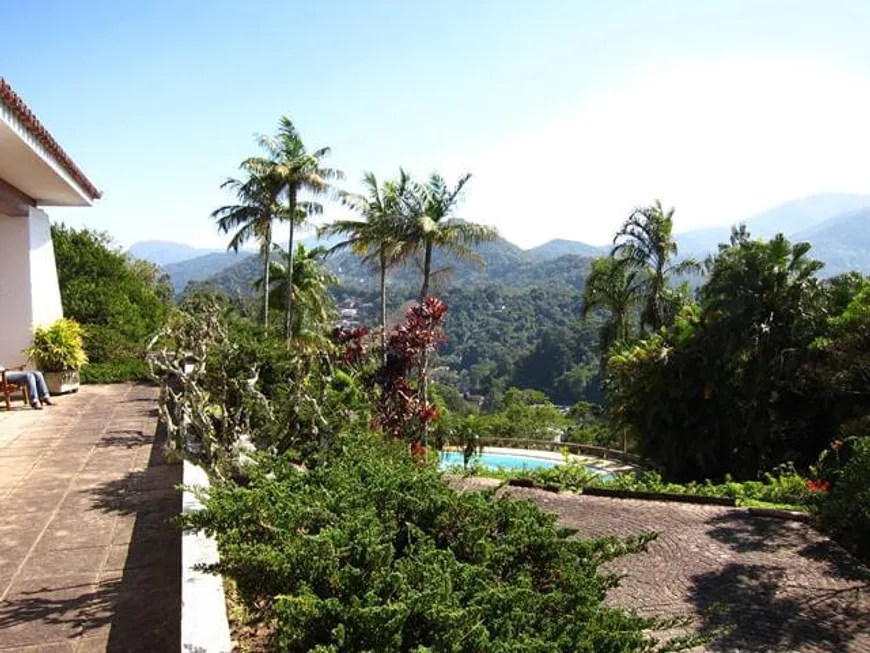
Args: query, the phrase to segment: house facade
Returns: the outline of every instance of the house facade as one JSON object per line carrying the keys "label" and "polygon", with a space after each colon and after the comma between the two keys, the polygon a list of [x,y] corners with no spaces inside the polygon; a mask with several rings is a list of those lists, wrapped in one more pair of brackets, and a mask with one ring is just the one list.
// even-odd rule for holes
{"label": "house facade", "polygon": [[34,328],[54,321],[63,315],[49,219],[42,207],[61,206],[88,206],[101,195],[4,79],[0,77],[0,364],[9,367],[27,362],[21,351],[29,345]]}

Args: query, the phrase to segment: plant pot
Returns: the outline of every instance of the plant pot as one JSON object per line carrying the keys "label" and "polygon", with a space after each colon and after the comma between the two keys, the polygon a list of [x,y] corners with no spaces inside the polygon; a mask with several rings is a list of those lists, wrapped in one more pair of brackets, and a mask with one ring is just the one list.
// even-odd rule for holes
{"label": "plant pot", "polygon": [[80,383],[79,370],[68,370],[61,372],[44,372],[43,375],[45,379],[51,395],[58,395],[78,391]]}

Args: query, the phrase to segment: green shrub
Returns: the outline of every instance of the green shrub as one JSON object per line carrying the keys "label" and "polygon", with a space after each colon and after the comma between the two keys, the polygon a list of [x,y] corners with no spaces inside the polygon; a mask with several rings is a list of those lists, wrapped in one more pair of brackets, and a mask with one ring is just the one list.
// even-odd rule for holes
{"label": "green shrub", "polygon": [[167,276],[153,264],[131,258],[119,251],[107,235],[87,229],[77,229],[55,224],[51,228],[60,291],[64,314],[78,321],[85,329],[85,349],[91,362],[106,363],[142,357],[148,340],[162,326],[171,303],[172,289]]}
{"label": "green shrub", "polygon": [[81,369],[80,381],[85,384],[110,384],[149,380],[148,368],[142,360],[132,359],[109,363],[88,363]]}
{"label": "green shrub", "polygon": [[642,550],[652,534],[621,541],[611,538],[593,541],[574,539],[531,502],[497,498],[491,493],[458,493],[447,486],[432,465],[415,466],[405,448],[373,436],[343,437],[336,443],[341,455],[310,461],[308,472],[299,472],[287,458],[263,457],[244,488],[230,483],[215,483],[205,499],[206,510],[186,517],[187,529],[204,529],[218,539],[222,561],[210,568],[234,580],[245,606],[273,628],[272,651],[542,651],[652,651],[654,643],[645,630],[666,626],[665,622],[637,617],[603,604],[606,592],[618,579],[600,572],[600,564],[623,554]]}
{"label": "green shrub", "polygon": [[34,332],[32,344],[24,353],[33,360],[40,370],[47,372],[62,372],[68,370],[79,370],[88,360],[83,345],[83,327],[74,320],[66,318],[60,318],[47,327],[37,327]]}
{"label": "green shrub", "polygon": [[476,468],[480,473],[502,477],[506,476],[526,479],[538,487],[563,490],[579,491],[588,486],[614,489],[696,496],[733,498],[740,504],[749,505],[770,504],[787,508],[810,509],[821,500],[822,494],[811,490],[805,477],[798,474],[790,467],[783,470],[780,476],[766,475],[764,481],[735,482],[729,479],[718,485],[708,480],[704,482],[672,483],[664,481],[659,473],[647,471],[638,476],[632,473],[620,474],[610,477],[604,477],[589,470],[585,465],[574,462],[552,468],[541,468],[527,471],[493,474],[483,468]]}
{"label": "green shrub", "polygon": [[823,527],[841,544],[864,560],[870,559],[870,437],[854,438],[846,443],[842,450],[833,453],[841,462],[830,465],[826,475],[830,482],[830,488],[819,505],[819,514]]}

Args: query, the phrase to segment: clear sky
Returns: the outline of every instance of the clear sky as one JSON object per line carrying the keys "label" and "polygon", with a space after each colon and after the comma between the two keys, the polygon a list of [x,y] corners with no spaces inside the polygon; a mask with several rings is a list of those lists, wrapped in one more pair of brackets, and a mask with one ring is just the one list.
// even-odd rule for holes
{"label": "clear sky", "polygon": [[473,174],[461,217],[496,225],[508,239],[528,247],[558,236],[603,244],[634,205],[660,198],[676,207],[677,230],[736,221],[786,200],[823,191],[870,192],[870,3],[866,0],[538,0],[390,0],[301,2],[290,0],[151,0],[147,2],[0,0],[4,26],[0,47],[0,75],[5,76],[105,196],[91,209],[52,209],[52,217],[109,231],[122,246],[146,239],[175,240],[205,247],[224,243],[207,215],[228,199],[218,187],[244,157],[255,154],[254,133],[272,132],[282,112],[292,118],[310,147],[332,146],[331,164],[346,171],[351,188],[365,169],[390,176],[401,164],[422,177],[434,168],[452,176],[467,170]]}

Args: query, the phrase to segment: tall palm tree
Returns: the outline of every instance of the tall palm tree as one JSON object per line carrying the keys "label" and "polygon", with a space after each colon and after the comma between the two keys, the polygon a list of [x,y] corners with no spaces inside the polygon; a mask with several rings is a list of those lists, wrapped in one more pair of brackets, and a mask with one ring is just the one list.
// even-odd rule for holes
{"label": "tall palm tree", "polygon": [[593,310],[600,309],[606,311],[610,316],[602,332],[602,348],[604,357],[612,344],[627,340],[633,335],[632,322],[636,317],[636,311],[639,301],[642,283],[642,273],[622,260],[608,257],[598,257],[592,263],[592,269],[584,287],[582,312],[581,317],[585,322]]}
{"label": "tall palm tree", "polygon": [[[293,269],[295,227],[314,215],[322,214],[323,206],[316,201],[300,199],[303,193],[316,196],[325,194],[330,188],[329,181],[343,179],[343,173],[336,169],[323,167],[322,161],[331,151],[327,146],[309,153],[292,122],[287,116],[282,116],[279,121],[276,137],[261,135],[258,140],[267,153],[267,158],[257,157],[248,160],[255,165],[267,168],[281,180],[283,199],[285,203],[285,215],[289,216],[289,235],[288,244],[289,268]],[[292,329],[294,291],[293,284],[287,284],[285,301],[284,328],[285,338],[290,339]]]}
{"label": "tall palm tree", "polygon": [[[232,190],[238,200],[238,204],[222,206],[211,213],[211,217],[217,220],[218,228],[223,234],[235,230],[227,249],[238,252],[239,248],[252,238],[258,240],[263,261],[263,275],[266,280],[264,288],[269,286],[270,259],[273,231],[273,220],[281,218],[283,210],[278,199],[282,189],[282,180],[257,162],[247,161],[240,166],[247,176],[244,180],[229,178],[222,183],[220,188]],[[268,329],[269,319],[269,306],[267,294],[264,289],[263,298],[263,327]]]}
{"label": "tall palm tree", "polygon": [[659,199],[652,206],[635,209],[614,237],[611,258],[624,260],[633,267],[647,271],[648,277],[645,283],[646,300],[642,313],[642,323],[655,331],[664,325],[665,318],[665,299],[668,282],[673,276],[699,271],[699,264],[691,258],[675,263],[674,260],[678,254],[678,247],[673,235],[673,219],[674,209],[664,210]]}
{"label": "tall palm tree", "polygon": [[425,183],[413,183],[404,199],[406,232],[403,238],[413,250],[423,250],[423,280],[420,293],[421,302],[428,295],[432,273],[432,257],[435,249],[440,249],[459,258],[466,258],[483,262],[482,258],[474,251],[473,246],[483,242],[495,240],[499,234],[494,228],[456,219],[454,214],[464,189],[471,177],[469,173],[460,177],[452,188],[439,173],[432,173]]}
{"label": "tall palm tree", "polygon": [[363,178],[364,194],[340,193],[342,203],[363,215],[364,220],[340,220],[327,225],[320,230],[320,235],[340,235],[348,238],[329,249],[329,253],[348,249],[362,258],[363,263],[375,265],[379,272],[381,345],[383,356],[386,356],[386,278],[388,270],[401,264],[407,255],[409,247],[402,239],[403,225],[402,203],[410,184],[408,173],[400,168],[398,179],[379,183],[373,172],[366,173]]}
{"label": "tall palm tree", "polygon": [[[300,243],[296,247],[296,251],[292,259],[292,284],[296,308],[293,315],[291,337],[297,338],[306,333],[313,333],[319,331],[336,316],[334,301],[330,293],[330,288],[338,284],[338,279],[323,266],[323,260],[327,252],[326,248],[320,247],[309,249]],[[289,261],[290,258],[284,250],[277,246],[271,265],[270,284],[268,291],[270,305],[279,309],[287,293]],[[256,289],[266,288],[265,277],[261,277],[253,283]]]}
{"label": "tall palm tree", "polygon": [[[423,279],[420,294],[421,302],[428,296],[432,271],[432,260],[434,249],[440,249],[454,256],[484,262],[472,246],[498,238],[498,233],[494,228],[457,219],[453,216],[471,174],[465,174],[451,187],[439,173],[433,172],[425,183],[413,183],[403,199],[405,217],[402,238],[409,251],[423,251]],[[424,405],[428,405],[428,353],[424,350],[421,357],[420,374],[420,383]],[[423,440],[425,444],[427,433],[424,426]]]}

